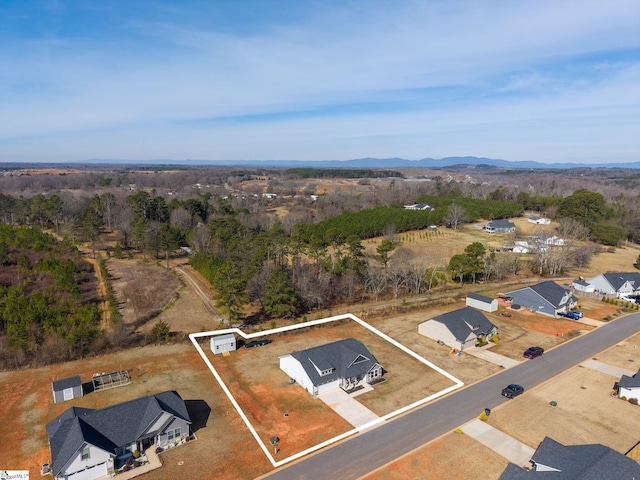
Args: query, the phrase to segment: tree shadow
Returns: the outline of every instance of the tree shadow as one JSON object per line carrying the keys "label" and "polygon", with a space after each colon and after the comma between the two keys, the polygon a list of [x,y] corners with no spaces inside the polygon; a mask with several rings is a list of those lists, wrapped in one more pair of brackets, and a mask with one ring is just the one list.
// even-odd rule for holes
{"label": "tree shadow", "polygon": [[192,433],[196,433],[200,429],[206,427],[208,419],[212,410],[204,400],[186,400],[185,405],[189,414],[192,423],[191,428]]}

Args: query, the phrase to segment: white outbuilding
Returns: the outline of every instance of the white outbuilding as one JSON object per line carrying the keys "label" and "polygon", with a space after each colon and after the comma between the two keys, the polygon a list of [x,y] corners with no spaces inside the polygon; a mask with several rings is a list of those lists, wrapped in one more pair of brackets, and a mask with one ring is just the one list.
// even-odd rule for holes
{"label": "white outbuilding", "polygon": [[497,299],[484,296],[474,293],[469,293],[466,298],[466,306],[475,308],[484,311],[488,312],[492,312],[497,311],[498,307],[498,303]]}
{"label": "white outbuilding", "polygon": [[236,350],[236,339],[234,333],[229,333],[227,334],[219,335],[212,337],[210,341],[210,345],[211,351],[215,354],[220,354],[224,352],[230,352]]}

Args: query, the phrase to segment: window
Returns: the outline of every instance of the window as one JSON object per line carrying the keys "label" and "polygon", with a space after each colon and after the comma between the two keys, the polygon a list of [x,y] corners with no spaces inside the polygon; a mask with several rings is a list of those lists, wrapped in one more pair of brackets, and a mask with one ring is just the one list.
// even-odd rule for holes
{"label": "window", "polygon": [[167,433],[169,442],[175,439],[178,439],[181,435],[181,428],[175,428],[177,429],[169,430]]}
{"label": "window", "polygon": [[89,446],[85,446],[82,450],[81,457],[82,460],[86,460],[90,458],[90,448]]}

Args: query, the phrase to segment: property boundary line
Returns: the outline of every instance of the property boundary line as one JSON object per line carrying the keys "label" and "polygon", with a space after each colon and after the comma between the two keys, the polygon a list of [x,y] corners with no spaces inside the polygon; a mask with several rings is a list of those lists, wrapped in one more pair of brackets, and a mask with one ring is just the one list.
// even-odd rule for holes
{"label": "property boundary line", "polygon": [[[194,346],[230,401],[269,460],[274,467],[279,467],[351,436],[376,426],[383,422],[447,394],[464,386],[463,382],[444,370],[411,350],[379,330],[370,325],[351,313],[347,313],[322,319],[277,328],[249,334],[237,328],[232,328],[205,332],[191,333],[189,337]],[[196,339],[215,336],[231,333],[237,334],[245,340],[294,330],[347,319],[352,320],[390,343],[417,360],[454,382],[454,385],[376,419],[295,454],[278,461],[274,458],[220,376],[211,363]]]}

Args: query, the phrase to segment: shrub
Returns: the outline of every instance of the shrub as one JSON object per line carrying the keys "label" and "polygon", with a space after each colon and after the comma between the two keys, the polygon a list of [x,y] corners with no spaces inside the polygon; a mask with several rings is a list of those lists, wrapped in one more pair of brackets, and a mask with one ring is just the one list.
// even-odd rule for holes
{"label": "shrub", "polygon": [[623,401],[627,401],[627,400],[626,396],[622,396],[621,398]]}
{"label": "shrub", "polygon": [[634,405],[638,405],[638,399],[636,398],[631,398],[627,401],[630,403]]}

